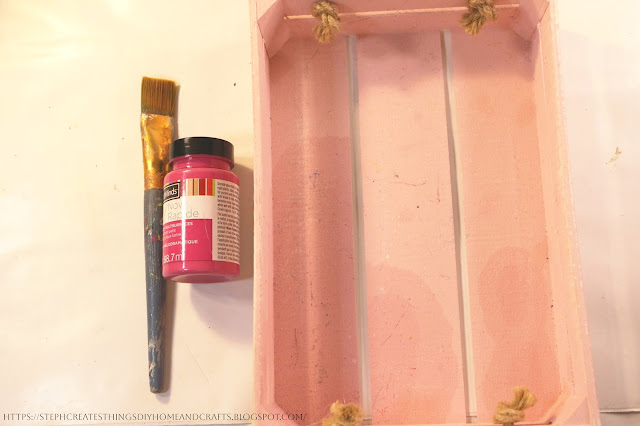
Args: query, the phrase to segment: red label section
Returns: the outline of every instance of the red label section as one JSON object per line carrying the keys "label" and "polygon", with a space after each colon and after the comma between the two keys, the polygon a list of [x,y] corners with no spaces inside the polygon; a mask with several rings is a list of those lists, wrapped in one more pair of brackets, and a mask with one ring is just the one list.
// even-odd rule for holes
{"label": "red label section", "polygon": [[176,221],[165,224],[163,236],[163,246],[164,250],[163,263],[182,261],[183,259],[194,260],[212,260],[212,219],[187,219],[182,221]]}

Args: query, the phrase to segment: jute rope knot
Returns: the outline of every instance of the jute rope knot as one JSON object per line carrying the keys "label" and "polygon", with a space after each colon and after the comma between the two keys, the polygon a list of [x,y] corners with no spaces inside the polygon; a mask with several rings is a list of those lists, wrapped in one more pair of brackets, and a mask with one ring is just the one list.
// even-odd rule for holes
{"label": "jute rope knot", "polygon": [[322,426],[360,426],[364,417],[362,409],[358,405],[353,403],[343,404],[337,401],[330,406],[330,414],[322,420]]}
{"label": "jute rope knot", "polygon": [[331,41],[335,38],[341,27],[341,22],[338,13],[337,7],[332,3],[328,1],[316,1],[312,7],[312,16],[320,20],[317,26],[313,30],[316,39],[321,43],[327,43]]}
{"label": "jute rope knot", "polygon": [[466,33],[476,36],[487,20],[497,20],[497,12],[494,4],[494,0],[467,0],[468,11],[463,16],[460,22],[465,29]]}
{"label": "jute rope knot", "polygon": [[525,387],[518,386],[513,389],[514,395],[513,401],[509,403],[504,402],[500,402],[497,407],[497,411],[494,417],[494,423],[506,425],[514,425],[514,423],[524,420],[525,416],[524,410],[533,406],[534,406],[537,401],[536,397]]}

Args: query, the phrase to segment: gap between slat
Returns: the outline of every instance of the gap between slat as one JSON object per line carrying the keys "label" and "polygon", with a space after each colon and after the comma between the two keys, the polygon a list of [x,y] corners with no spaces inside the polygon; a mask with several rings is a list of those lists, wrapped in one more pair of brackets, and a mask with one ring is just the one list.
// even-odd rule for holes
{"label": "gap between slat", "polygon": [[366,269],[362,177],[360,138],[358,79],[357,56],[357,36],[347,36],[348,72],[350,131],[351,161],[352,171],[353,223],[355,280],[356,286],[356,308],[357,338],[359,358],[359,367],[361,404],[365,415],[365,424],[370,423],[372,416],[372,412],[368,326],[368,316],[366,282]]}
{"label": "gap between slat", "polygon": [[462,192],[462,180],[461,167],[459,155],[459,142],[456,136],[455,101],[453,90],[453,80],[452,47],[451,34],[447,29],[441,32],[445,98],[450,165],[451,184],[453,211],[454,232],[456,243],[456,263],[461,323],[461,338],[462,352],[465,364],[463,370],[465,386],[465,399],[467,410],[467,422],[475,423],[477,419],[477,409],[474,362],[472,345],[469,286],[464,223],[463,219]]}

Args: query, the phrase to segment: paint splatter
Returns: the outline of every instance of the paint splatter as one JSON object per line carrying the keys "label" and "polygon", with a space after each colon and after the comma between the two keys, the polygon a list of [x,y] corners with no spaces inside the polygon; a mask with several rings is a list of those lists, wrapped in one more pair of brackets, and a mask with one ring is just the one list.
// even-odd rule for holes
{"label": "paint splatter", "polygon": [[613,157],[611,157],[607,163],[607,164],[611,164],[618,160],[618,159],[622,153],[622,151],[618,148],[620,147],[616,147],[616,150]]}

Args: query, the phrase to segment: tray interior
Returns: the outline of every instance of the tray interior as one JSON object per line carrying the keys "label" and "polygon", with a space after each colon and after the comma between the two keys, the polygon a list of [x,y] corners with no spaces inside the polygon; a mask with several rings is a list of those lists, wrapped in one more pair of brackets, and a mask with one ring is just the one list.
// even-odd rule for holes
{"label": "tray interior", "polygon": [[498,401],[510,400],[512,386],[527,385],[538,398],[538,404],[527,412],[527,420],[542,424],[562,419],[568,424],[587,423],[594,408],[586,406],[589,361],[582,335],[581,303],[576,294],[575,249],[556,97],[550,23],[547,16],[529,41],[505,25],[488,26],[473,39],[461,31],[422,30],[414,32],[348,35],[325,46],[308,37],[291,37],[268,57],[265,50],[260,56],[263,85],[260,149],[264,198],[261,209],[263,247],[260,296],[268,322],[261,326],[260,351],[269,351],[269,400],[284,412],[307,412],[306,425],[321,419],[335,400],[361,402],[374,424],[490,423]]}

